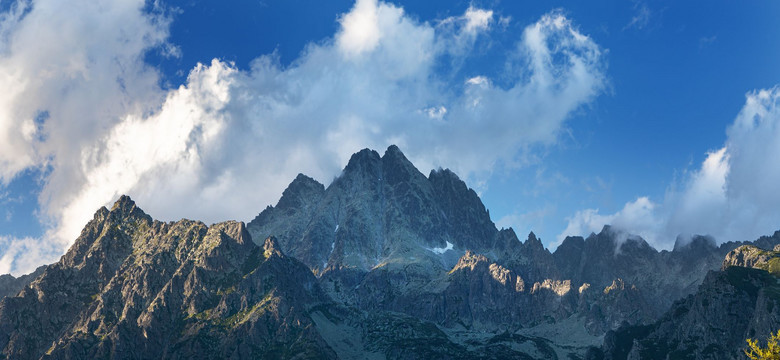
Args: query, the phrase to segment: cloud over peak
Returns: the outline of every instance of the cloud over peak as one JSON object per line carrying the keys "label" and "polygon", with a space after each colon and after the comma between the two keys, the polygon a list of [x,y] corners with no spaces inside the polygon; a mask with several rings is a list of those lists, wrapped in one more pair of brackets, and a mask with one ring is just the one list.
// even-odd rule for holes
{"label": "cloud over peak", "polygon": [[[350,12],[339,17],[340,29],[329,40],[311,45],[290,65],[282,65],[274,55],[260,55],[246,71],[219,60],[193,68],[183,86],[166,92],[158,86],[156,71],[143,63],[141,55],[150,48],[167,46],[167,23],[141,10],[142,1],[111,2],[102,13],[41,13],[37,5],[23,20],[2,22],[13,40],[36,26],[56,35],[58,26],[70,26],[62,16],[78,17],[82,31],[103,24],[108,47],[78,40],[90,37],[75,30],[66,40],[73,49],[54,44],[51,68],[75,70],[43,79],[0,103],[0,136],[11,140],[42,109],[49,113],[41,128],[46,136],[16,140],[0,153],[0,174],[6,180],[24,168],[46,165],[52,167],[39,203],[53,225],[42,239],[25,239],[55,248],[46,255],[29,252],[23,246],[9,247],[0,257],[0,270],[29,271],[36,262],[52,260],[67,247],[96,209],[127,192],[152,216],[169,221],[188,216],[210,222],[228,219],[247,219],[277,200],[285,186],[301,171],[326,182],[336,176],[354,150],[367,147],[378,149],[397,143],[420,169],[448,166],[470,180],[486,176],[497,162],[513,163],[535,145],[554,143],[570,114],[599,95],[605,87],[603,50],[558,11],[545,15],[536,23],[528,25],[505,56],[514,73],[508,86],[497,86],[485,75],[455,78],[436,69],[470,61],[469,49],[491,33],[492,11],[469,7],[463,16],[435,23],[421,22],[407,16],[402,8],[381,1],[359,0]],[[25,81],[42,66],[23,61],[37,51],[31,42],[11,43],[9,54],[0,56],[0,81]],[[113,42],[112,31],[133,37],[126,46]],[[108,15],[133,14],[125,22]],[[12,155],[28,156],[24,162],[16,163]]]}

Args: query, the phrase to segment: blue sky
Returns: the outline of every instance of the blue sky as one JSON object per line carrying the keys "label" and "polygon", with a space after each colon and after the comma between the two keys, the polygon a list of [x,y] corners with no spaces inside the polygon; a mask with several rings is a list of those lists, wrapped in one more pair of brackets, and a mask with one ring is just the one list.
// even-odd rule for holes
{"label": "blue sky", "polygon": [[498,226],[513,226],[521,237],[533,229],[552,249],[566,235],[586,235],[607,223],[645,238],[659,248],[670,248],[677,234],[708,233],[720,240],[745,240],[780,229],[780,209],[774,209],[780,177],[779,89],[780,79],[780,3],[774,1],[732,2],[616,1],[610,2],[382,1],[118,1],[98,7],[87,1],[0,1],[0,87],[11,90],[0,101],[0,272],[23,273],[62,254],[95,210],[127,192],[154,217],[164,220],[195,218],[210,222],[234,218],[247,221],[276,199],[297,172],[306,173],[328,184],[354,151],[397,143],[424,174],[434,167],[450,167],[479,192]]}

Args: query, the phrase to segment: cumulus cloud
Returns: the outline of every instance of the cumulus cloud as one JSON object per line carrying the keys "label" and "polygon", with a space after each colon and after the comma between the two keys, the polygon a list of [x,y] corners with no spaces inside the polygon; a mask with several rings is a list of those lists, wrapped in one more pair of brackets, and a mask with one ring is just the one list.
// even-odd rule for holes
{"label": "cumulus cloud", "polygon": [[[349,12],[339,17],[340,29],[331,39],[309,45],[293,63],[282,66],[274,54],[259,56],[246,71],[219,60],[193,68],[183,86],[165,93],[157,85],[157,72],[142,63],[143,53],[153,48],[167,48],[167,21],[141,10],[142,1],[110,6],[101,13],[91,7],[63,14],[53,10],[38,15],[38,4],[8,26],[10,51],[0,58],[0,75],[4,84],[29,83],[36,71],[49,75],[2,100],[0,137],[24,139],[6,147],[16,155],[27,155],[21,163],[17,157],[1,155],[0,172],[6,180],[25,167],[46,166],[51,168],[39,202],[53,224],[43,239],[17,240],[15,245],[36,241],[63,252],[97,208],[127,192],[154,217],[169,221],[187,217],[211,222],[232,219],[248,220],[268,204],[275,203],[285,186],[301,171],[327,183],[337,175],[352,153],[364,147],[381,149],[395,142],[421,169],[448,166],[468,178],[481,179],[499,162],[512,163],[536,146],[554,144],[570,113],[597,97],[605,86],[603,50],[559,12],[552,12],[526,27],[505,61],[514,63],[514,82],[505,87],[494,85],[487,76],[454,79],[435,70],[456,56],[468,61],[468,48],[489,35],[492,11],[471,8],[461,17],[435,23],[420,22],[392,4],[370,0],[359,0]],[[4,271],[31,271],[39,258],[25,246],[17,245],[2,252]],[[73,26],[62,47],[56,39],[27,43],[24,33],[42,25],[52,37]],[[42,46],[53,42],[49,62],[28,62]],[[81,33],[88,30],[101,36],[108,46]],[[107,26],[104,32],[93,30],[91,22]],[[34,120],[45,110],[45,120]],[[111,17],[122,13],[122,21]]]}
{"label": "cumulus cloud", "polygon": [[493,11],[480,9],[476,9],[472,7],[469,7],[463,16],[466,20],[466,24],[463,30],[468,33],[474,33],[480,31],[487,30],[489,26],[493,19]]}
{"label": "cumulus cloud", "polygon": [[567,235],[586,235],[610,223],[626,231],[641,235],[656,246],[662,248],[671,248],[678,234],[686,237],[695,234],[712,235],[719,241],[733,241],[752,240],[780,229],[780,194],[777,190],[780,178],[780,87],[755,91],[746,95],[746,102],[731,126],[727,130],[727,141],[719,150],[709,152],[700,166],[686,175],[682,182],[669,187],[663,201],[655,204],[644,196],[628,204],[616,214],[600,215],[597,209],[588,209],[580,211],[570,218],[566,230],[559,235],[559,242]]}

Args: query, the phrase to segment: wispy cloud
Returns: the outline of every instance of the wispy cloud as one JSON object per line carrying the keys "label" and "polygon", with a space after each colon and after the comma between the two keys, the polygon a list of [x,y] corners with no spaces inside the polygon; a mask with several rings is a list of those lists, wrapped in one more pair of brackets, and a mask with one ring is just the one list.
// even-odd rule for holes
{"label": "wispy cloud", "polygon": [[713,35],[708,37],[703,37],[699,39],[699,48],[701,49],[706,47],[716,42],[717,40],[717,36]]}
{"label": "wispy cloud", "polygon": [[634,14],[631,18],[629,22],[624,26],[623,30],[634,29],[641,30],[645,28],[649,25],[651,19],[652,13],[650,9],[645,2],[641,1],[633,1],[633,8]]}
{"label": "wispy cloud", "polygon": [[[393,4],[368,0],[359,0],[350,12],[339,17],[340,29],[330,39],[310,44],[300,57],[285,67],[274,54],[259,56],[246,71],[219,60],[192,69],[184,86],[167,92],[159,88],[157,73],[142,62],[144,52],[166,46],[168,20],[142,10],[143,1],[112,2],[97,8],[87,1],[68,2],[68,7],[43,0],[26,15],[8,23],[8,53],[0,57],[0,87],[15,90],[0,100],[0,137],[13,143],[0,142],[0,176],[7,178],[27,167],[51,166],[39,203],[53,225],[42,239],[7,239],[1,271],[30,271],[38,261],[52,260],[68,246],[97,208],[128,192],[152,216],[170,221],[185,217],[214,221],[250,218],[267,205],[275,202],[288,182],[300,171],[326,182],[337,176],[351,154],[362,147],[381,149],[392,143],[398,144],[420,168],[449,167],[478,183],[489,174],[497,162],[511,163],[534,147],[554,144],[570,114],[599,95],[605,87],[603,50],[561,13],[551,12],[525,28],[505,60],[516,64],[515,82],[503,87],[494,86],[486,75],[477,83],[441,75],[436,71],[454,58],[468,59],[469,48],[490,36],[493,13],[489,10],[471,8],[445,26],[418,21]],[[30,119],[42,109],[50,114],[40,130],[31,130]],[[31,251],[35,242],[55,251]],[[32,136],[41,130],[46,137]]]}

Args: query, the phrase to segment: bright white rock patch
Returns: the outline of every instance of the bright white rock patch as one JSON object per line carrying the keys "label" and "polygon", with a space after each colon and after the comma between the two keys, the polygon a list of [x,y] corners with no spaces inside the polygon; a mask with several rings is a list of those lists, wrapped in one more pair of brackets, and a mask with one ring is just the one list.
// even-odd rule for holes
{"label": "bright white rock patch", "polygon": [[448,241],[445,243],[447,244],[446,247],[442,248],[436,248],[428,249],[431,251],[437,254],[441,254],[445,253],[445,252],[453,249],[453,244]]}

